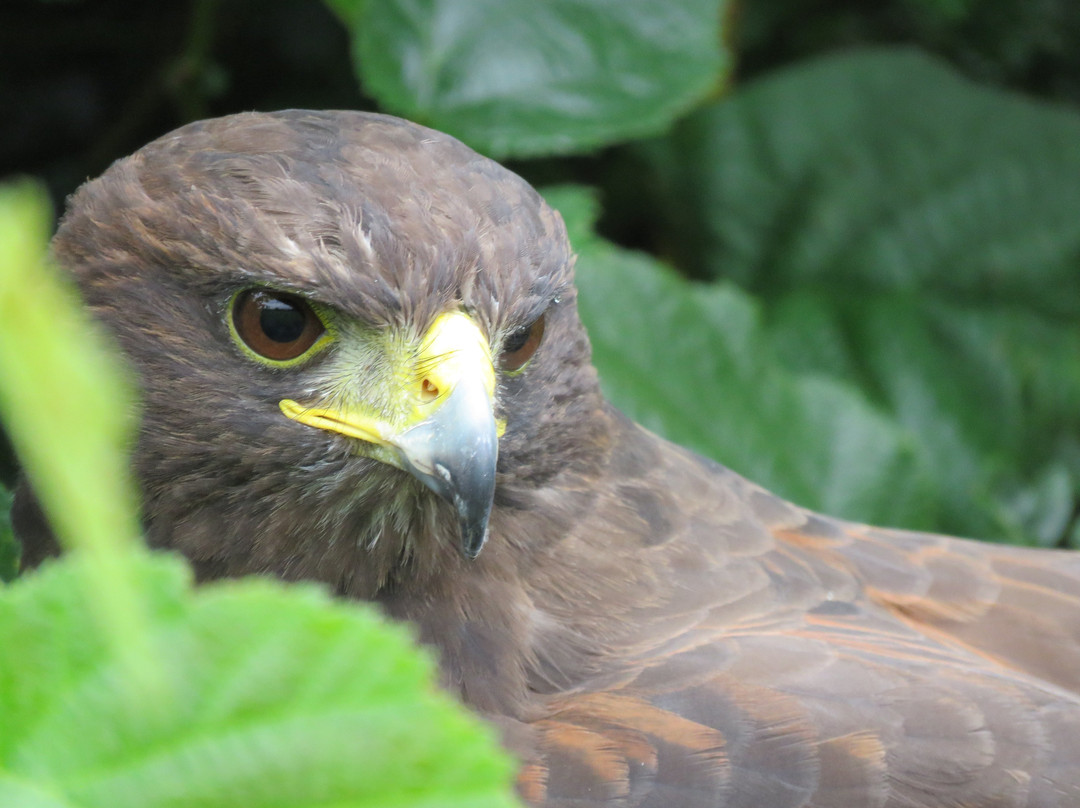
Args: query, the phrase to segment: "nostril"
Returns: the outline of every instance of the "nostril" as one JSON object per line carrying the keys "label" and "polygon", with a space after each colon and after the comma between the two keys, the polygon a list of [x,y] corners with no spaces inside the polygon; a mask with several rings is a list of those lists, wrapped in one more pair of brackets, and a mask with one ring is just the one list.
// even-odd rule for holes
{"label": "nostril", "polygon": [[420,396],[422,401],[429,402],[437,398],[439,394],[439,387],[426,377],[422,382]]}

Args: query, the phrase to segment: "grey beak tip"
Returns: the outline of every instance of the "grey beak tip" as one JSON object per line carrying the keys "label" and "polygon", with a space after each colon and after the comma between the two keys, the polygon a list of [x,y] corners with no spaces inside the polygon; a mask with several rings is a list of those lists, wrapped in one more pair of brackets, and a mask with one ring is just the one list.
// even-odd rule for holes
{"label": "grey beak tip", "polygon": [[453,497],[454,503],[458,511],[462,554],[470,561],[475,559],[480,553],[486,543],[489,533],[488,525],[492,504],[490,495],[486,500],[472,500],[464,499],[455,493]]}
{"label": "grey beak tip", "polygon": [[493,505],[498,447],[496,426],[488,396],[484,389],[475,385],[460,385],[433,416],[396,437],[396,444],[405,468],[437,495],[452,504],[457,514],[460,531],[460,550],[470,561],[479,555],[488,537],[488,523]]}
{"label": "grey beak tip", "polygon": [[485,526],[483,532],[475,536],[463,535],[462,539],[462,553],[467,560],[471,561],[476,559],[485,545],[487,538],[487,530]]}

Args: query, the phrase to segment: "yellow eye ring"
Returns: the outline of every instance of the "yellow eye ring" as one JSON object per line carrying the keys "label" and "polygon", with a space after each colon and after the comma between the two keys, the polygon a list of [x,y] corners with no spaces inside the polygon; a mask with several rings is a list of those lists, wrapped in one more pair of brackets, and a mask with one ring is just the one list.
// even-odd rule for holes
{"label": "yellow eye ring", "polygon": [[232,298],[228,307],[227,322],[234,340],[249,357],[273,367],[292,367],[306,361],[332,341],[333,336],[314,305],[297,295],[266,288],[249,288],[238,291]]}

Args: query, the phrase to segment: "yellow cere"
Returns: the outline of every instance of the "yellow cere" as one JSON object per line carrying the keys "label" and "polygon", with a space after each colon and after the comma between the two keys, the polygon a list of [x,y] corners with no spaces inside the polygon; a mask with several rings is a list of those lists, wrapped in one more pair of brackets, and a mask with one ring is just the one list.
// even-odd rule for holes
{"label": "yellow cere", "polygon": [[[469,316],[458,310],[439,315],[422,339],[418,351],[407,361],[396,362],[392,372],[398,381],[392,386],[404,400],[395,401],[388,412],[375,413],[358,402],[354,405],[336,402],[330,407],[321,402],[306,406],[291,399],[282,400],[279,406],[286,417],[306,425],[331,431],[384,447],[392,447],[395,436],[426,420],[437,410],[459,383],[481,383],[490,401],[494,402],[495,376],[490,349],[482,332]],[[496,427],[499,437],[505,432],[505,420],[499,418]]]}
{"label": "yellow cere", "polygon": [[[441,398],[449,393],[460,379],[479,373],[489,398],[494,399],[495,380],[493,364],[487,340],[472,319],[462,312],[455,311],[442,314],[434,322],[423,340],[418,362],[417,382],[421,387],[420,395],[423,400],[434,391]],[[433,391],[424,384],[433,385],[437,390]]]}

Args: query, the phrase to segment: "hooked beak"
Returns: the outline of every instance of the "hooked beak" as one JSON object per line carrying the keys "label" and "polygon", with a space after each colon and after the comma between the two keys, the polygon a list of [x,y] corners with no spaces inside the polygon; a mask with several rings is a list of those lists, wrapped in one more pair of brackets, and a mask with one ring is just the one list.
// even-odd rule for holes
{"label": "hooked beak", "polygon": [[407,469],[431,490],[452,504],[458,515],[462,552],[469,559],[475,559],[485,544],[494,494],[498,444],[497,431],[490,400],[483,389],[475,385],[463,383],[457,386],[442,405],[432,416],[396,437],[395,444]]}
{"label": "hooked beak", "polygon": [[306,407],[290,399],[279,402],[283,415],[304,424],[357,438],[390,451],[372,454],[405,470],[454,507],[458,518],[462,553],[471,560],[477,556],[486,542],[495,486],[499,430],[494,414],[494,371],[488,343],[475,323],[463,312],[447,312],[436,319],[423,340],[414,364],[420,369],[402,389],[401,395],[411,397],[404,407],[405,417],[392,419],[354,404],[337,407]]}

